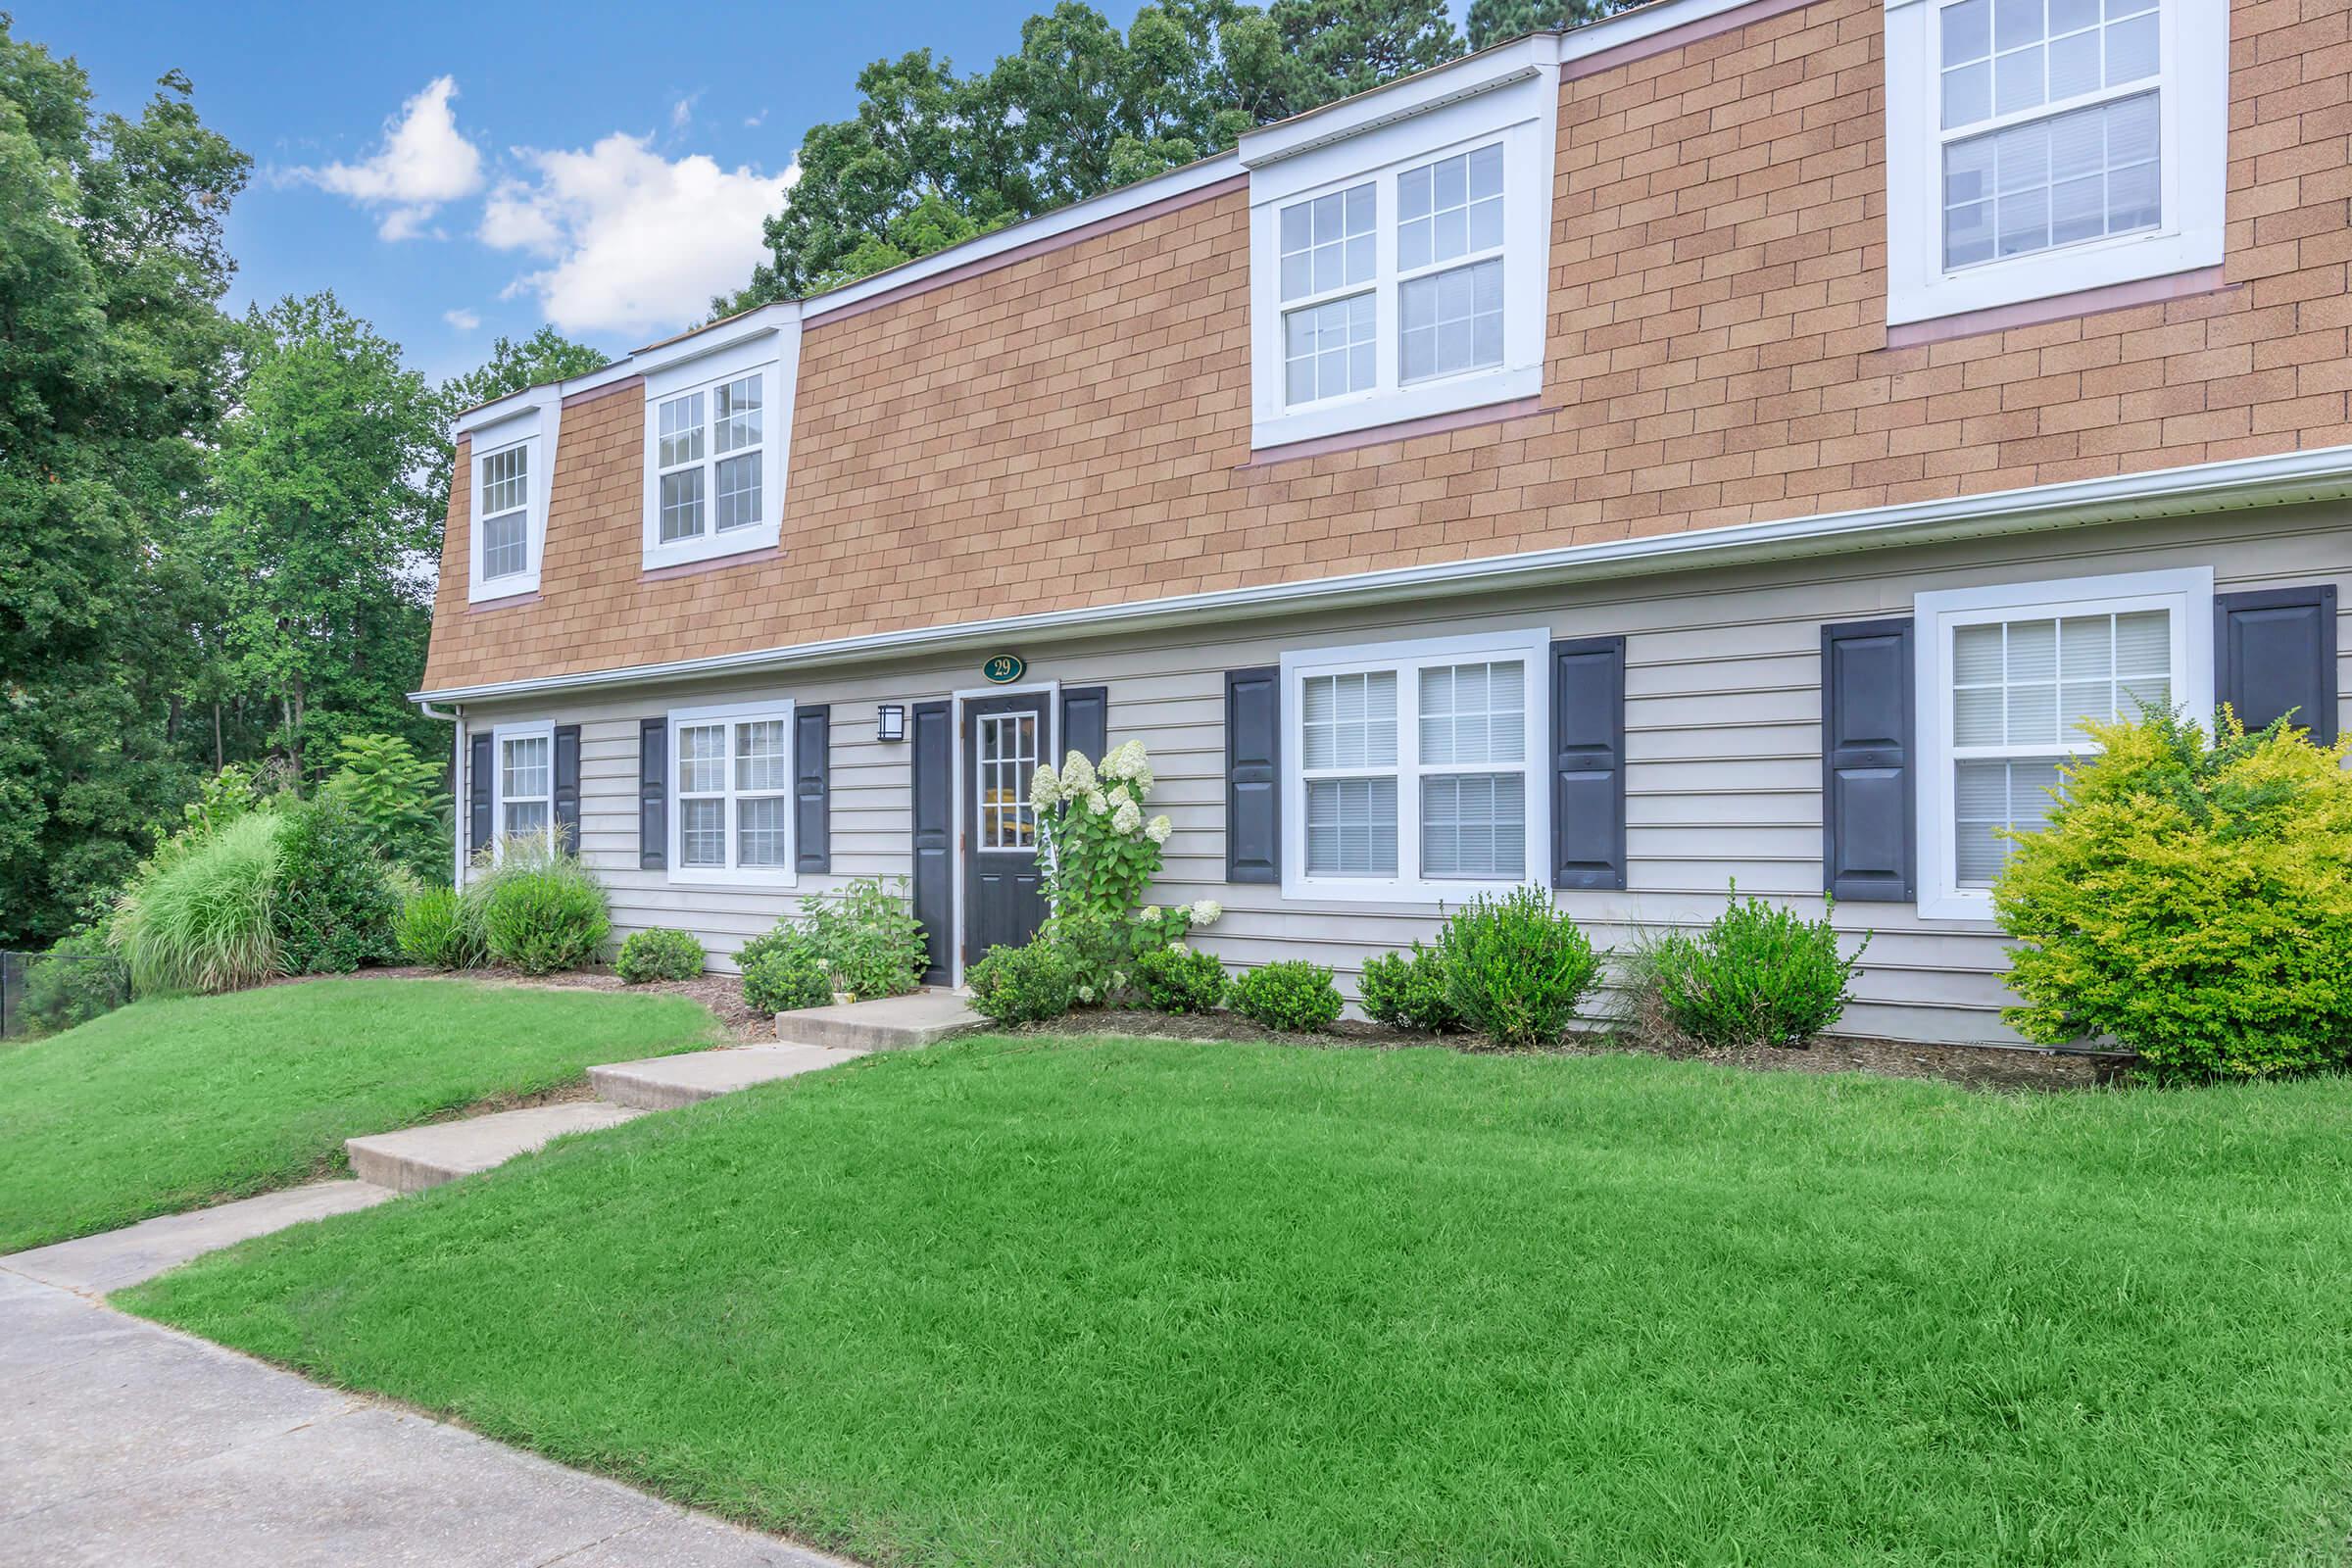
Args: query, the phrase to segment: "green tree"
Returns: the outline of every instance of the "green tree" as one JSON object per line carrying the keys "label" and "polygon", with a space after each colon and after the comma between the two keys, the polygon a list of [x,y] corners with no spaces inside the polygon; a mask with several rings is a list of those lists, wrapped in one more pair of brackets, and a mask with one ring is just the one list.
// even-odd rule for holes
{"label": "green tree", "polygon": [[418,757],[406,739],[386,734],[345,735],[338,748],[338,766],[321,787],[320,794],[342,803],[367,828],[375,847],[393,862],[407,867],[429,886],[447,882],[452,874],[449,850],[449,817],[452,802],[441,786],[449,771],[439,760]]}
{"label": "green tree", "polygon": [[1475,51],[1536,31],[1579,26],[1625,10],[1642,0],[1473,0],[1465,23],[1470,46]]}
{"label": "green tree", "polygon": [[213,466],[218,501],[209,552],[225,604],[223,648],[240,688],[264,695],[276,710],[273,743],[300,777],[345,734],[387,731],[432,747],[441,731],[411,710],[404,696],[420,667],[430,621],[430,568],[437,530],[421,486],[440,444],[439,405],[419,373],[402,367],[399,349],[324,293],[253,310],[245,324],[239,408],[225,423]]}
{"label": "green tree", "polygon": [[1140,10],[1124,34],[1089,4],[1065,0],[1023,24],[1019,49],[978,75],[958,76],[951,63],[924,50],[868,66],[858,76],[859,106],[853,119],[812,126],[798,151],[802,177],[765,230],[770,254],[740,292],[711,302],[717,315],[823,291],[972,237],[1232,147],[1241,131],[1456,57],[1463,48],[1441,0],[1276,0],[1270,12],[1234,0],[1160,0]]}
{"label": "green tree", "polygon": [[186,522],[204,488],[203,447],[220,423],[230,324],[218,310],[231,273],[220,227],[250,162],[198,120],[186,77],[171,74],[136,118],[92,115],[87,78],[78,66],[16,37],[0,16],[0,946],[43,946],[131,871],[157,821],[173,813],[194,783],[178,749],[183,713],[174,694],[192,666]]}
{"label": "green tree", "polygon": [[445,381],[436,396],[442,430],[423,488],[424,504],[435,530],[429,553],[438,560],[441,531],[446,518],[453,464],[455,420],[466,412],[526,388],[586,374],[610,363],[604,353],[564,337],[550,326],[545,326],[519,343],[502,334],[494,342],[489,359],[480,368]]}

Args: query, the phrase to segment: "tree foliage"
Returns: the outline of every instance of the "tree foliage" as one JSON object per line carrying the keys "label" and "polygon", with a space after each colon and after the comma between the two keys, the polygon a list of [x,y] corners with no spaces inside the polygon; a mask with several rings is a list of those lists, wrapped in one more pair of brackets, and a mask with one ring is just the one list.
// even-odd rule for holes
{"label": "tree foliage", "polygon": [[1238,0],[1162,0],[1143,8],[1123,34],[1091,5],[1066,0],[1023,24],[1019,48],[983,73],[958,76],[950,62],[923,50],[869,65],[857,79],[860,105],[852,119],[811,126],[800,147],[801,179],[765,230],[770,253],[744,289],[712,303],[721,315],[823,291],[969,238],[1232,147],[1242,131],[1456,57],[1463,51],[1442,0],[1277,0],[1265,11]]}
{"label": "tree foliage", "polygon": [[1465,21],[1471,49],[1484,49],[1535,31],[1579,26],[1630,8],[1642,0],[1473,0]]}
{"label": "tree foliage", "polygon": [[447,515],[457,418],[465,413],[519,391],[588,373],[609,363],[604,353],[564,337],[551,326],[545,326],[519,342],[502,334],[496,338],[487,361],[476,369],[451,378],[441,386],[436,398],[440,431],[424,486],[424,506],[436,531],[433,553],[438,555],[438,531]]}

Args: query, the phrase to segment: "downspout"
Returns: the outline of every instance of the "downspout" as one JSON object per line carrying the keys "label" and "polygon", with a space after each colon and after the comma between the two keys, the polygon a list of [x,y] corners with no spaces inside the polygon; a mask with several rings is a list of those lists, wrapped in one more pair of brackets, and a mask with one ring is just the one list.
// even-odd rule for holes
{"label": "downspout", "polygon": [[421,713],[428,717],[453,724],[452,778],[453,814],[452,852],[453,886],[462,888],[464,884],[465,858],[462,847],[464,840],[460,814],[466,785],[463,775],[466,734],[462,706],[450,711],[437,710],[431,702],[423,699],[412,699]]}

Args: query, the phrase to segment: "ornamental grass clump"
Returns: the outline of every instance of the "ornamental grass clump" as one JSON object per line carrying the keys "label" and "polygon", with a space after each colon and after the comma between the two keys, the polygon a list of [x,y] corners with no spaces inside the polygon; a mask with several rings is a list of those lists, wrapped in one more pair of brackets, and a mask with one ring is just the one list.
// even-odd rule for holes
{"label": "ornamental grass clump", "polygon": [[159,855],[121,901],[113,925],[114,939],[129,969],[133,987],[141,994],[228,991],[261,982],[283,971],[275,916],[282,819],[272,811],[257,810],[228,822],[192,843]]}
{"label": "ornamental grass clump", "polygon": [[2135,722],[2084,723],[2101,750],[2063,768],[2063,791],[2040,832],[2013,834],[2015,848],[1992,891],[1999,922],[2018,942],[2007,983],[2024,1001],[2004,1015],[2027,1038],[2048,1046],[2102,1039],[2135,1052],[2142,1071],[2161,1081],[2260,1079],[2344,1066],[2352,1057],[2352,775],[2344,771],[2346,744],[2322,749],[2281,721],[2249,735],[2225,709],[2210,745],[2200,727],[2169,712],[2149,712]]}
{"label": "ornamental grass clump", "polygon": [[1596,984],[1602,959],[1571,918],[1556,907],[1545,888],[1522,885],[1501,896],[1479,895],[1446,921],[1438,942],[1450,1004],[1467,1025],[1500,1047],[1521,1049],[1556,1046],[1575,1022],[1580,1005]]}
{"label": "ornamental grass clump", "polygon": [[427,888],[407,899],[394,922],[394,939],[401,955],[412,963],[446,970],[477,968],[485,961],[484,941],[478,920],[461,894],[453,888]]}

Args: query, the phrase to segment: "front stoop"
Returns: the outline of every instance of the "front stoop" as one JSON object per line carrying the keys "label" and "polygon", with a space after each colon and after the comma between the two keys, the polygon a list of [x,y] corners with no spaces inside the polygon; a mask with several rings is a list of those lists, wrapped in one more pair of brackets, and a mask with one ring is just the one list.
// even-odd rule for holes
{"label": "front stoop", "polygon": [[592,1067],[588,1074],[598,1098],[614,1104],[648,1110],[675,1108],[767,1082],[828,1067],[858,1056],[858,1051],[794,1044],[779,1044],[687,1054]]}
{"label": "front stoop", "polygon": [[363,1181],[411,1194],[494,1167],[519,1154],[536,1151],[558,1136],[615,1127],[645,1112],[639,1109],[597,1102],[566,1102],[347,1140],[346,1147],[354,1174]]}
{"label": "front stoop", "polygon": [[774,1023],[778,1042],[858,1052],[897,1050],[925,1046],[984,1027],[986,1022],[959,994],[942,989],[930,989],[898,997],[817,1007],[778,1014]]}

